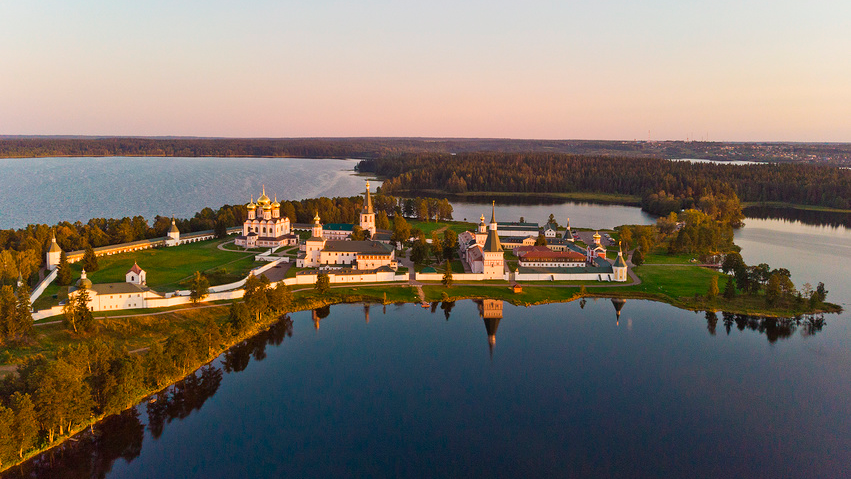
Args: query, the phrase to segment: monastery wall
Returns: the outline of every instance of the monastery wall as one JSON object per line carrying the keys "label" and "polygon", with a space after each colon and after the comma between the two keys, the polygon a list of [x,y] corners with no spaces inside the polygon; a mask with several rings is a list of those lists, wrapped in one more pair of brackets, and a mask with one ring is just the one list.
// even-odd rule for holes
{"label": "monastery wall", "polygon": [[[487,275],[483,273],[452,273],[453,282],[466,281],[500,280],[509,281],[509,273],[504,273],[501,277],[499,276]],[[414,278],[418,281],[442,281],[444,273],[416,273]]]}

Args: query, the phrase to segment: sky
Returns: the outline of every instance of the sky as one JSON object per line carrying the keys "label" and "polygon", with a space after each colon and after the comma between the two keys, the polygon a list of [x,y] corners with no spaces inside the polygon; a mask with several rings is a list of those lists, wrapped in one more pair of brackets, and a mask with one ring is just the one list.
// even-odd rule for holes
{"label": "sky", "polygon": [[851,141],[851,3],[846,0],[750,1],[631,0],[562,1],[427,1],[225,0],[73,1],[8,0],[0,2],[0,135],[92,135],[262,137],[477,137],[500,138],[746,141]]}

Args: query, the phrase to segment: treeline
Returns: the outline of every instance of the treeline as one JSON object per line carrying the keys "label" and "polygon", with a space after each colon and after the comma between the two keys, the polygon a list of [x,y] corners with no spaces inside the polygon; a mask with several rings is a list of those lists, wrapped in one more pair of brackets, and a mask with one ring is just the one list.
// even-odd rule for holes
{"label": "treeline", "polygon": [[621,244],[624,251],[633,250],[633,263],[637,266],[643,263],[644,256],[656,250],[662,249],[672,255],[683,253],[694,254],[705,262],[711,261],[714,256],[740,250],[734,244],[733,225],[699,209],[688,209],[679,214],[671,212],[668,216],[659,218],[655,225],[626,225],[618,228]]}
{"label": "treeline", "polygon": [[[147,391],[158,390],[177,379],[181,378],[216,356],[235,338],[246,337],[266,316],[279,317],[292,308],[292,293],[285,283],[271,288],[268,279],[251,276],[246,282],[244,302],[232,304],[228,320],[221,326],[209,317],[203,324],[174,333],[163,344],[155,343],[142,355],[132,355],[125,349],[97,341],[81,343],[60,349],[55,360],[39,355],[28,358],[17,367],[17,374],[8,375],[0,385],[0,467],[23,456],[30,449],[49,446],[59,437],[66,435],[99,417],[115,414],[135,404]],[[77,336],[85,333],[66,323],[70,334]],[[98,327],[96,320],[88,331],[96,331]]]}
{"label": "treeline", "polygon": [[[32,224],[20,229],[8,229],[0,230],[0,284],[14,284],[20,275],[27,282],[31,284],[34,276],[45,261],[45,255],[51,244],[51,239],[54,232],[58,244],[65,252],[161,237],[165,236],[171,226],[172,218],[157,215],[151,225],[143,216],[127,217],[119,219],[94,218],[85,223],[79,222],[61,222],[53,226],[41,224]],[[219,235],[224,235],[228,227],[241,225],[247,214],[244,205],[231,206],[226,205],[216,210],[207,207],[190,219],[176,219],[175,222],[182,233],[210,230],[216,230]]]}
{"label": "treeline", "polygon": [[8,137],[0,139],[0,157],[97,156],[278,157],[374,158],[416,153],[463,153],[487,151],[509,153],[525,153],[534,152],[575,154],[597,156],[624,156],[650,158],[701,158],[717,160],[734,160],[825,163],[844,165],[851,163],[851,145],[834,143],[735,143],[692,141],[653,141],[556,140],[449,138],[316,138],[262,139],[164,138],[108,138],[85,137],[81,138],[55,137],[25,138]]}
{"label": "treeline", "polygon": [[791,280],[791,274],[787,268],[778,268],[772,269],[768,264],[748,265],[744,262],[740,254],[732,252],[726,255],[722,263],[722,271],[729,275],[724,290],[723,294],[726,299],[731,299],[740,293],[752,296],[762,295],[769,306],[802,306],[806,303],[812,308],[816,308],[824,304],[828,292],[823,282],[819,282],[815,288],[807,282],[798,290]]}
{"label": "treeline", "polygon": [[[410,154],[395,158],[366,159],[360,162],[359,169],[387,178],[382,187],[386,194],[398,194],[402,192],[431,189],[455,193],[491,191],[531,193],[587,192],[634,195],[644,198],[643,206],[655,213],[668,214],[678,202],[681,209],[693,207],[705,196],[712,195],[718,198],[732,198],[733,194],[745,202],[787,202],[847,209],[851,206],[851,170],[810,164],[771,164],[733,165],[640,158],[590,156],[538,153],[513,154],[480,152],[453,155],[441,154]],[[654,206],[651,197],[654,193],[658,199],[673,201]]]}

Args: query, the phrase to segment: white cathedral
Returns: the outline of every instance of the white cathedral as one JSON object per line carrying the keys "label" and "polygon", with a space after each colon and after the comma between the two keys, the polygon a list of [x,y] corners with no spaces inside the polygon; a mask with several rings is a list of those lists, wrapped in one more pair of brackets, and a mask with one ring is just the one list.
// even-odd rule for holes
{"label": "white cathedral", "polygon": [[235,244],[246,248],[265,247],[273,248],[297,244],[298,236],[291,233],[291,223],[288,217],[281,217],[280,212],[281,205],[275,197],[274,203],[266,194],[264,185],[262,193],[255,204],[253,198],[246,206],[248,213],[247,219],[244,223],[242,234],[236,238]]}

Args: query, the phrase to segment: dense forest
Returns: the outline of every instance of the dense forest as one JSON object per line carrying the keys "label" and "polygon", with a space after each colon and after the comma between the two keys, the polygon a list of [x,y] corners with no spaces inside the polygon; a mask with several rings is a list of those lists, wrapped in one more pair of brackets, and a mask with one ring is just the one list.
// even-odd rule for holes
{"label": "dense forest", "polygon": [[688,141],[545,140],[436,138],[312,138],[268,139],[104,137],[30,137],[0,136],[0,158],[15,158],[65,156],[93,156],[282,157],[362,158],[395,157],[403,154],[442,153],[466,153],[484,151],[511,153],[565,153],[598,156],[658,158],[695,158],[719,160],[826,163],[837,165],[851,165],[851,144],[832,143],[751,143]]}
{"label": "dense forest", "polygon": [[439,154],[405,155],[400,157],[363,160],[358,167],[360,171],[372,172],[387,179],[382,186],[384,193],[392,194],[428,189],[454,193],[496,191],[536,194],[574,192],[590,192],[641,196],[643,209],[661,215],[696,205],[700,198],[711,195],[731,199],[735,196],[745,202],[785,202],[845,209],[851,208],[851,170],[812,164],[775,164],[731,165],[707,163],[677,162],[647,158],[608,157],[537,153],[513,154],[479,152],[454,155]]}

